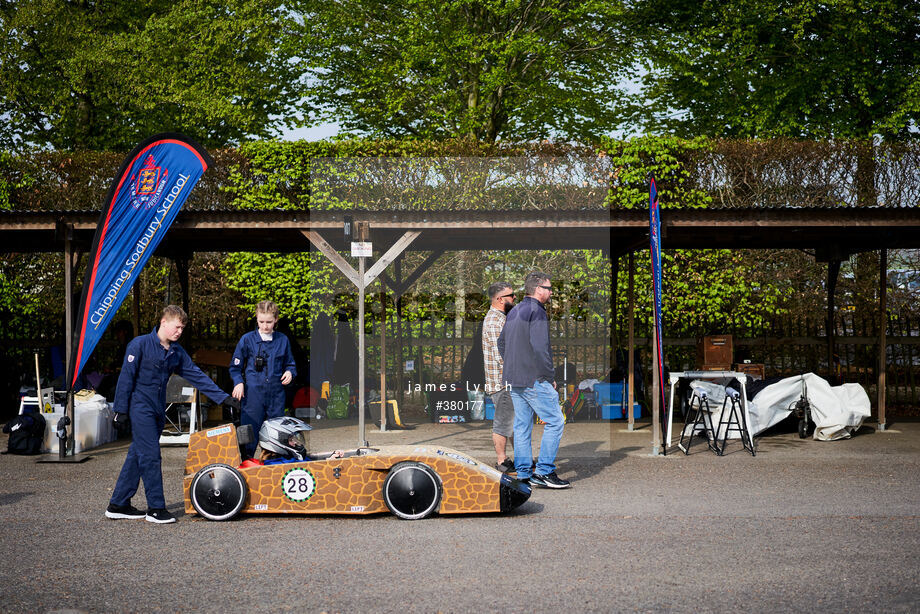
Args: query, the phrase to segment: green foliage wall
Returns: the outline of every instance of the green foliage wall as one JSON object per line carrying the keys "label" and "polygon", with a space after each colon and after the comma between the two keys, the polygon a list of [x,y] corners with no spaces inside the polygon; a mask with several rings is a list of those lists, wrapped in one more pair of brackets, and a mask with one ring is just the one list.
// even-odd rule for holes
{"label": "green foliage wall", "polygon": [[[483,159],[517,182],[510,190],[493,189],[495,200],[482,199],[482,185],[449,177],[453,199],[420,198],[408,191],[406,200],[413,208],[583,208],[641,209],[647,207],[647,173],[652,170],[657,177],[662,207],[705,207],[858,206],[855,190],[858,160],[867,153],[874,159],[878,205],[906,206],[920,199],[920,143],[875,144],[844,141],[831,142],[722,140],[648,136],[624,141],[603,138],[592,146],[560,143],[492,144],[463,140],[348,140],[321,142],[252,141],[236,149],[214,150],[216,161],[185,205],[190,209],[258,209],[305,210],[362,205],[375,178],[358,171],[376,172],[373,163],[412,170],[427,163],[445,178],[448,170],[482,172],[472,163]],[[665,332],[717,330],[725,321],[756,323],[762,318],[794,309],[806,293],[801,313],[812,313],[818,300],[809,289],[795,288],[782,270],[764,264],[761,252],[739,256],[739,252],[711,251],[676,252],[665,248]],[[325,258],[310,250],[298,255],[236,254],[222,258],[219,279],[247,313],[257,300],[275,299],[285,315],[299,320],[353,304],[353,290]],[[0,204],[16,210],[97,210],[122,155],[106,152],[34,151],[15,156],[0,155]],[[447,255],[420,282],[443,296],[437,300],[449,306],[459,278],[468,293],[482,292],[494,273],[523,279],[523,269],[545,267],[560,280],[567,277],[574,296],[586,289],[597,290],[599,303],[589,310],[600,314],[614,299],[608,295],[610,270],[596,254],[494,254]],[[361,190],[331,195],[317,178],[317,169],[333,168],[335,162],[343,162],[333,179],[354,180]],[[647,319],[647,265],[643,250],[637,252],[637,263],[640,334]],[[406,317],[423,317],[432,310],[430,301],[407,301],[403,309]],[[587,186],[558,179],[570,171],[582,173]],[[410,270],[425,254],[407,254],[404,271]],[[625,280],[621,276],[617,303],[625,306]],[[218,316],[218,304],[209,302],[206,313]],[[512,199],[508,193],[529,191],[525,199]],[[22,278],[9,267],[6,281]],[[476,190],[477,202],[462,196]],[[811,267],[796,279],[815,275]],[[397,210],[406,203],[388,203]],[[472,299],[466,309],[478,309]],[[50,293],[43,301],[57,301]]]}
{"label": "green foliage wall", "polygon": [[[317,159],[340,158],[402,158],[486,156],[598,156],[610,175],[605,201],[610,208],[645,209],[648,205],[648,173],[655,172],[663,208],[702,208],[712,205],[711,195],[694,172],[701,158],[713,155],[720,143],[711,140],[648,136],[624,142],[605,138],[594,148],[551,146],[485,146],[464,141],[433,142],[423,141],[347,141],[335,143],[289,143],[261,142],[243,146],[240,150],[246,162],[230,174],[235,205],[242,208],[267,209],[302,209],[314,206],[348,208],[355,204],[321,197],[305,187],[310,185],[310,170]],[[703,333],[727,320],[754,328],[763,324],[763,314],[779,314],[785,290],[758,279],[740,253],[727,250],[665,250],[665,323],[670,331],[694,329]],[[225,261],[225,271],[232,287],[242,293],[251,304],[268,298],[280,304],[284,313],[299,320],[349,304],[349,300],[335,305],[332,298],[354,295],[354,290],[321,254],[314,252],[295,255],[267,254],[230,254]],[[597,301],[588,311],[609,323],[611,265],[607,259],[593,252],[574,252],[554,258],[547,254],[538,260],[569,285],[563,291],[576,296],[586,287]],[[648,320],[649,301],[644,290],[651,282],[642,250],[637,257],[638,317],[641,331]],[[427,288],[451,293],[456,286],[455,263],[446,262],[422,279]],[[431,304],[408,301],[402,313],[409,318],[430,316]],[[521,259],[505,253],[495,257],[510,266],[502,268],[503,274],[525,265]],[[479,274],[469,274],[466,278],[470,291],[481,290],[491,282]],[[497,264],[475,256],[466,268],[489,270]],[[560,296],[556,299],[577,311],[586,309],[584,303]],[[618,304],[626,305],[626,284],[620,282]],[[378,308],[376,295],[370,294],[369,313]],[[509,282],[527,275],[511,272]]]}
{"label": "green foliage wall", "polygon": [[[340,209],[361,208],[365,203],[341,198],[329,193],[318,177],[317,164],[321,162],[329,170],[329,160],[368,160],[368,165],[345,171],[334,168],[328,171],[336,181],[367,181],[361,171],[374,172],[374,162],[437,160],[441,171],[463,173],[453,166],[469,159],[481,159],[491,156],[515,159],[528,156],[569,155],[574,148],[546,144],[534,146],[512,145],[492,146],[468,140],[442,141],[404,140],[364,141],[357,140],[332,142],[262,142],[246,144],[239,149],[245,161],[231,171],[229,192],[236,207],[247,209]],[[312,249],[301,254],[228,254],[223,267],[231,286],[247,297],[247,308],[260,300],[270,299],[278,303],[284,314],[296,319],[310,319],[320,312],[332,313],[339,308],[350,314],[355,312],[355,290],[322,254]],[[453,302],[457,287],[457,268],[470,292],[483,292],[492,280],[484,280],[478,270],[490,264],[477,256],[459,263],[446,254],[416,287],[424,286],[425,290],[403,300],[402,315],[410,320],[429,317],[434,313],[443,314],[444,310],[431,303]],[[577,267],[579,277],[588,277],[601,296],[609,297],[609,264],[605,267]],[[398,207],[451,206],[452,202],[432,198],[420,203],[409,190],[404,190],[406,202],[393,204]],[[368,315],[380,311],[379,298],[374,288],[368,288]],[[503,268],[527,267],[514,262],[527,259],[506,254],[496,257],[502,260]],[[424,258],[423,254],[407,253],[404,258],[406,270],[410,271]],[[469,182],[458,181],[465,191],[462,200],[466,207],[471,202]],[[511,275],[521,283],[528,270]],[[557,264],[550,254],[537,260]],[[388,305],[390,316],[395,312],[395,305]],[[606,320],[608,316],[603,309],[599,317]],[[468,314],[478,309],[470,303]],[[339,173],[359,173],[348,177]],[[583,153],[587,148],[576,148]]]}

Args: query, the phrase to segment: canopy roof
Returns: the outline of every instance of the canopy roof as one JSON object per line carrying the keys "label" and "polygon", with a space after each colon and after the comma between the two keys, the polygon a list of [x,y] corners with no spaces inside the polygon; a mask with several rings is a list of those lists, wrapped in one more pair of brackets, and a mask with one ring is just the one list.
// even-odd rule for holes
{"label": "canopy roof", "polygon": [[[345,250],[343,226],[346,215],[369,223],[372,241],[385,249],[409,229],[423,231],[408,249],[419,251],[456,250],[604,249],[616,254],[647,247],[648,212],[641,210],[532,211],[353,211],[188,211],[181,213],[158,250],[158,255],[177,256],[201,251],[218,252],[248,251],[265,252],[300,252],[309,248],[303,231],[316,230],[337,250]],[[795,248],[829,250],[845,254],[871,249],[920,248],[920,208],[852,208],[831,209],[661,209],[663,248]],[[0,244],[5,252],[63,252],[65,228],[72,227],[75,249],[89,249],[99,215],[95,212],[0,212]]]}

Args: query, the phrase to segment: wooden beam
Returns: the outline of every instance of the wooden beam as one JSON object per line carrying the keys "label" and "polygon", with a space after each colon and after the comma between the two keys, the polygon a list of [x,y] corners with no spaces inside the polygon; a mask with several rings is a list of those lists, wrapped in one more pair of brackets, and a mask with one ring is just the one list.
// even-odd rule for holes
{"label": "wooden beam", "polygon": [[[619,257],[611,257],[612,275],[612,296],[611,303],[612,313],[611,332],[612,338],[615,342],[615,347],[619,347],[618,310],[619,306],[618,301],[618,285],[620,264]],[[609,251],[605,254],[610,257]]]}
{"label": "wooden beam", "polygon": [[421,231],[406,231],[396,243],[387,250],[380,259],[378,259],[364,275],[364,285],[367,286],[382,272],[421,234]]}
{"label": "wooden beam", "polygon": [[[391,278],[389,276],[384,270],[379,276],[383,283],[396,293],[398,290],[398,283]],[[398,264],[399,260],[397,259],[396,263]]]}
{"label": "wooden beam", "polygon": [[358,375],[358,408],[359,414],[358,437],[358,447],[367,445],[366,439],[365,418],[366,380],[365,375],[366,353],[365,314],[365,286],[363,282],[365,270],[365,257],[359,257],[359,269],[357,277],[357,283],[359,295],[358,300],[358,356],[359,360]]}
{"label": "wooden beam", "polygon": [[[365,322],[365,288],[420,235],[422,231],[408,231],[376,261],[369,270],[365,271],[365,258],[360,256],[358,272],[317,232],[312,230],[303,230],[302,233],[358,288],[358,310],[359,360],[358,409],[359,415],[358,436],[359,446],[365,445],[366,436],[365,421],[365,372],[366,337],[364,328]],[[386,393],[384,388],[385,384],[385,332],[386,321],[384,316],[381,340],[381,400],[382,415],[381,430],[385,430]],[[355,226],[359,240],[366,240],[369,227],[366,221]]]}
{"label": "wooden beam", "polygon": [[828,262],[827,275],[827,292],[826,337],[827,347],[828,369],[828,380],[835,386],[834,377],[834,373],[835,327],[834,317],[835,313],[835,292],[841,261],[839,260],[832,260]]}
{"label": "wooden beam", "polygon": [[628,431],[634,430],[634,420],[633,409],[635,401],[635,360],[634,356],[635,336],[635,329],[634,325],[635,313],[634,283],[635,265],[633,252],[629,252],[628,257],[628,341],[627,345],[628,357],[628,408],[627,412],[628,418]]}
{"label": "wooden beam", "polygon": [[182,306],[184,311],[188,314],[190,300],[189,275],[190,257],[186,254],[175,258],[178,279],[182,295]]}
{"label": "wooden beam", "polygon": [[[403,377],[403,360],[404,360],[402,323],[401,318],[402,298],[400,294],[394,290],[394,300],[396,312],[396,336],[395,340],[396,348],[395,373],[397,384],[397,400],[400,407],[404,405],[405,397],[403,388],[404,384]],[[402,258],[398,258],[394,264],[394,273],[396,277],[396,283],[397,287],[401,284],[402,278]]]}
{"label": "wooden beam", "polygon": [[[74,316],[73,313],[73,285],[72,281],[74,264],[72,238],[72,227],[68,225],[64,229],[65,236],[64,241],[64,274],[65,296],[65,373],[69,373],[73,349],[72,344]],[[67,388],[69,391],[71,382],[67,382]],[[41,397],[40,389],[37,396]]]}
{"label": "wooden beam", "polygon": [[[73,298],[73,289],[72,285],[74,264],[73,241],[73,229],[71,225],[66,225],[64,229],[65,301],[65,377],[72,376],[70,370],[73,348],[73,331],[74,321]],[[67,394],[65,410],[65,415],[73,426],[67,431],[68,435],[65,441],[59,440],[59,458],[64,459],[67,455],[67,450],[75,439],[75,429],[76,425],[73,393],[71,381],[66,381]],[[40,379],[37,383],[37,395],[40,407],[42,398]]]}
{"label": "wooden beam", "polygon": [[301,231],[312,244],[324,254],[356,287],[364,287],[361,282],[363,275],[359,277],[359,273],[316,231],[310,230]]}
{"label": "wooden beam", "polygon": [[387,402],[386,379],[386,331],[387,323],[386,300],[386,293],[385,286],[382,279],[380,283],[381,289],[380,295],[381,303],[380,351],[380,362],[381,366],[380,373],[380,432],[386,432],[386,406]]}

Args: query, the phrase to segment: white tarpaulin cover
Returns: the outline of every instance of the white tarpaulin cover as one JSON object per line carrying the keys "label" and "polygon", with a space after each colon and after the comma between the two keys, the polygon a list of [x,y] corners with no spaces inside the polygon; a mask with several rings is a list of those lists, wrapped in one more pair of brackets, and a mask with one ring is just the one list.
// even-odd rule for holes
{"label": "white tarpaulin cover", "polygon": [[[764,388],[748,404],[748,416],[750,432],[755,435],[786,418],[792,412],[791,408],[803,393],[803,382],[807,389],[807,395],[811,408],[811,417],[816,425],[813,439],[827,441],[850,437],[870,414],[871,403],[863,386],[854,383],[833,387],[824,379],[812,373],[786,378]],[[725,392],[724,384],[710,381],[696,380],[691,383],[692,389],[706,392],[712,413],[713,428],[717,428],[720,420]],[[740,432],[730,431],[727,438],[740,438]],[[724,434],[724,429],[718,432],[719,440]],[[730,405],[726,404],[726,415]]]}

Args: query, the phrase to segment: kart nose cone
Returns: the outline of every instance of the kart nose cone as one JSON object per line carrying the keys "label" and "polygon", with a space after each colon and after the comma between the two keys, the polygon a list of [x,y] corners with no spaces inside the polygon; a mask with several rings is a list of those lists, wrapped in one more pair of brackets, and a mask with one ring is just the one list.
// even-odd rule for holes
{"label": "kart nose cone", "polygon": [[525,483],[513,478],[506,474],[502,474],[500,480],[500,508],[501,512],[507,512],[519,506],[528,500],[531,494],[531,489],[529,485]]}

